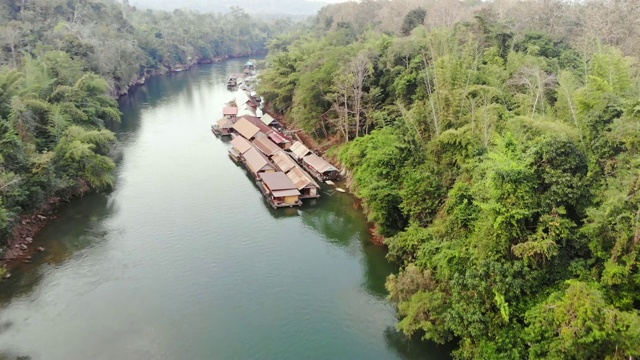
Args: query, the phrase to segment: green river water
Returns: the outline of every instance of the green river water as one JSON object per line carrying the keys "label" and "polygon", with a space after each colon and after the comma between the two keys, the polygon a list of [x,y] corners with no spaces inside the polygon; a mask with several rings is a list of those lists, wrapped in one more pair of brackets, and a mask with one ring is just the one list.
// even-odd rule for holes
{"label": "green river water", "polygon": [[199,66],[185,72],[154,78],[121,100],[122,122],[116,129],[120,143],[117,184],[111,193],[86,196],[62,207],[57,217],[36,237],[34,246],[43,246],[47,250],[34,256],[34,262],[15,270],[11,278],[0,285],[0,352],[9,359],[28,355],[32,360],[121,359],[447,359],[447,349],[406,339],[394,329],[397,322],[395,311],[385,298],[384,279],[394,268],[386,262],[384,250],[369,243],[366,221],[348,194],[332,193],[328,187],[320,200],[297,209],[270,209],[246,171],[232,162],[227,154],[228,144],[212,136],[208,126],[221,116],[221,107],[231,96],[225,88],[226,74],[240,71],[245,58],[217,64]]}

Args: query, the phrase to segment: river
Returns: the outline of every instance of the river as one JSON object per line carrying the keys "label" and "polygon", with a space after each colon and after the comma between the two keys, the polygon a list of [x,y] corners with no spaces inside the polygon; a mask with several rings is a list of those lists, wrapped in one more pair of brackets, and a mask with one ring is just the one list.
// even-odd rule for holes
{"label": "river", "polygon": [[384,280],[393,269],[385,260],[384,250],[370,243],[365,219],[355,207],[353,197],[326,189],[321,199],[297,209],[270,209],[246,171],[232,162],[227,154],[228,144],[212,136],[208,126],[221,116],[221,107],[231,96],[225,88],[226,74],[240,71],[245,58],[195,67],[189,71],[154,78],[119,101],[124,118],[116,129],[121,149],[115,190],[107,194],[94,194],[71,202],[60,210],[58,216],[36,237],[34,246],[43,246],[47,250],[34,256],[34,263],[21,266],[0,287],[0,352],[9,359],[25,355],[34,360],[117,359],[435,359],[448,358],[446,349],[406,339],[395,330],[397,319],[393,308],[385,298]]}

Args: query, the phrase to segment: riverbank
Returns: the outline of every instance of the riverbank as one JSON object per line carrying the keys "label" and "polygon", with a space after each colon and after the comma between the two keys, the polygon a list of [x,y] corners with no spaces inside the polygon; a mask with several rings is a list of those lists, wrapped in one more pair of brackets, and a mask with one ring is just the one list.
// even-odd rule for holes
{"label": "riverbank", "polygon": [[57,196],[49,198],[45,204],[38,208],[27,214],[23,214],[13,227],[4,247],[0,249],[2,256],[0,259],[0,275],[4,278],[9,278],[13,269],[22,263],[30,263],[32,255],[37,252],[44,252],[46,248],[33,246],[33,239],[50,221],[57,218],[57,212],[63,204],[66,204],[76,198],[84,196],[90,192],[90,187],[82,180],[73,192],[69,193],[66,197]]}
{"label": "riverbank", "polygon": [[218,63],[232,59],[254,56],[262,54],[262,52],[254,52],[252,53],[227,55],[219,57],[205,58],[198,58],[190,59],[185,63],[170,65],[172,64],[163,64],[163,68],[159,69],[146,69],[144,75],[140,75],[129,84],[127,88],[121,89],[114,88],[112,95],[115,98],[119,98],[128,95],[131,90],[136,87],[143,86],[149,78],[165,75],[171,73],[175,73],[185,71],[190,69],[194,66],[202,64],[211,64]]}
{"label": "riverbank", "polygon": [[[11,276],[11,271],[17,266],[23,263],[29,263],[33,254],[37,252],[47,250],[42,248],[33,246],[33,239],[50,221],[56,218],[56,214],[60,207],[76,198],[86,195],[90,190],[89,186],[82,181],[74,191],[70,192],[64,196],[52,196],[40,207],[20,216],[15,222],[5,240],[5,245],[0,247],[0,279]],[[237,58],[259,55],[258,52],[253,54],[239,54],[220,57],[195,59],[185,64],[166,65],[164,70],[153,72],[147,72],[129,85],[126,90],[117,91],[111,94],[114,98],[125,96],[135,87],[144,86],[149,78],[188,70],[197,65],[218,63]]]}
{"label": "riverbank", "polygon": [[145,86],[121,101],[122,123],[117,133],[122,151],[114,191],[106,195],[87,195],[60,206],[56,218],[34,238],[34,246],[46,246],[46,252],[33,255],[32,264],[20,264],[2,285],[0,323],[13,323],[0,334],[0,353],[30,357],[34,360],[60,360],[77,358],[155,359],[252,358],[296,359],[311,355],[321,358],[390,359],[438,359],[438,349],[404,339],[394,328],[397,323],[395,311],[386,299],[384,280],[396,268],[385,260],[385,250],[370,243],[366,222],[360,211],[354,210],[353,197],[337,192],[321,198],[312,206],[278,212],[268,207],[245,171],[229,160],[226,151],[230,144],[213,139],[208,127],[230,96],[224,83],[229,71],[245,64],[241,59],[226,63],[194,67],[189,73],[150,79]]}
{"label": "riverbank", "polygon": [[[362,212],[367,217],[367,210],[362,204],[362,199],[355,194],[355,183],[352,172],[341,163],[337,155],[342,144],[337,136],[329,139],[322,143],[318,143],[315,138],[301,129],[295,131],[295,137],[310,149],[318,153],[341,169],[342,179],[338,183],[344,185],[355,199],[354,208]],[[385,237],[381,235],[378,226],[372,222],[368,222],[368,229],[370,236],[371,242],[377,246],[386,247],[385,241]],[[288,120],[285,115],[276,113],[268,106],[266,107],[270,114],[275,114],[274,118],[286,127],[291,128],[291,124]]]}

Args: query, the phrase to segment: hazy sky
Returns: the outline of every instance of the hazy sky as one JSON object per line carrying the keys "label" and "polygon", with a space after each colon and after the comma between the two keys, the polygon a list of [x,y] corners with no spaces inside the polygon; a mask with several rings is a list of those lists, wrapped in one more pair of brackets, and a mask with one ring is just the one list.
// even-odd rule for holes
{"label": "hazy sky", "polygon": [[183,0],[179,1],[173,0],[129,0],[129,4],[144,8],[152,8],[166,10],[170,11],[176,8],[188,8],[204,12],[228,11],[231,6],[240,6],[248,12],[258,14],[262,13],[275,14],[308,15],[314,15],[321,8],[321,4],[346,2],[350,0],[246,0]]}

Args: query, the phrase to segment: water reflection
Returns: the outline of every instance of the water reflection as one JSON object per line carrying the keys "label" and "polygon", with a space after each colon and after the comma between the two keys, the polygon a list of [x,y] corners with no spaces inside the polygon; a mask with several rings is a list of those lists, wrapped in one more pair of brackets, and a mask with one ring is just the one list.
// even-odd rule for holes
{"label": "water reflection", "polygon": [[[425,359],[425,355],[427,347],[426,343],[421,341],[419,337],[409,338],[392,326],[385,329],[384,334],[385,340],[390,348],[394,349],[403,359],[412,360]],[[454,348],[454,344],[443,345],[441,346],[432,344],[428,344],[429,354],[428,359],[433,360],[443,360],[450,359],[450,355],[449,355]]]}
{"label": "water reflection", "polygon": [[323,187],[323,191],[321,197],[316,200],[315,206],[311,206],[303,207],[303,211],[301,211],[301,216],[303,223],[321,234],[333,244],[343,247],[347,247],[353,243],[353,239],[357,239],[362,240],[367,235],[367,226],[361,214],[353,210],[353,199],[348,195],[335,192],[332,195],[327,187]]}
{"label": "water reflection", "polygon": [[99,243],[106,238],[107,232],[104,228],[101,220],[108,217],[114,213],[113,205],[109,204],[107,195],[101,194],[91,194],[81,199],[77,199],[62,208],[58,214],[58,218],[50,222],[35,239],[32,248],[42,246],[47,250],[42,253],[36,253],[32,255],[32,264],[21,264],[13,270],[11,278],[1,283],[2,289],[0,293],[0,307],[3,307],[15,297],[28,295],[34,291],[43,278],[42,267],[55,267],[59,266],[83,250]]}
{"label": "water reflection", "polygon": [[[2,347],[27,351],[36,359],[70,359],[72,354],[99,354],[101,358],[137,359],[132,349],[138,345],[160,353],[145,358],[173,359],[184,353],[184,359],[217,358],[250,358],[257,347],[281,355],[273,358],[307,358],[320,343],[336,353],[385,358],[439,358],[431,346],[407,338],[393,329],[393,311],[385,299],[384,280],[394,269],[385,259],[385,250],[370,243],[366,219],[354,206],[354,198],[325,187],[322,197],[299,208],[272,209],[263,198],[252,176],[242,166],[234,167],[219,141],[207,130],[221,104],[207,104],[208,99],[220,103],[227,100],[223,84],[228,68],[220,64],[155,78],[120,101],[124,121],[115,128],[124,150],[119,163],[119,180],[112,195],[90,195],[63,208],[56,219],[35,239],[35,246],[44,246],[48,251],[34,255],[33,264],[22,265],[0,291],[0,340],[5,340]],[[287,241],[298,232],[308,236],[310,241]],[[86,283],[68,276],[86,270],[89,275],[77,277]],[[221,213],[231,214],[223,223],[215,223]],[[219,174],[229,174],[229,178],[245,184],[231,184]],[[235,73],[242,63],[241,59],[230,65]],[[184,114],[189,121],[171,121]],[[51,330],[57,326],[65,330],[63,335]],[[286,324],[274,332],[273,325]],[[48,298],[37,292],[44,288]],[[112,229],[127,229],[122,234]]]}
{"label": "water reflection", "polygon": [[121,97],[118,101],[120,109],[122,113],[122,120],[119,124],[111,124],[110,129],[116,133],[128,136],[136,134],[141,126],[140,117],[143,110],[149,108],[153,108],[165,102],[170,98],[174,98],[179,96],[193,86],[191,82],[195,75],[190,72],[172,73],[164,76],[155,76],[147,80],[145,85],[135,87],[131,89],[129,95]]}
{"label": "water reflection", "polygon": [[302,209],[301,216],[303,223],[320,233],[331,243],[341,247],[347,248],[356,255],[362,252],[361,260],[364,264],[365,273],[363,286],[367,289],[368,293],[382,299],[386,297],[385,281],[387,276],[396,268],[385,260],[385,249],[371,243],[368,230],[368,225],[361,213],[355,207],[354,199],[349,195],[336,192],[331,194],[330,189],[324,187],[323,196],[318,201],[317,206],[312,206]]}
{"label": "water reflection", "polygon": [[363,244],[363,249],[364,255],[362,258],[364,263],[365,273],[365,287],[368,291],[368,293],[379,298],[386,298],[387,294],[385,283],[386,279],[395,269],[395,267],[386,261],[384,250],[369,242]]}

